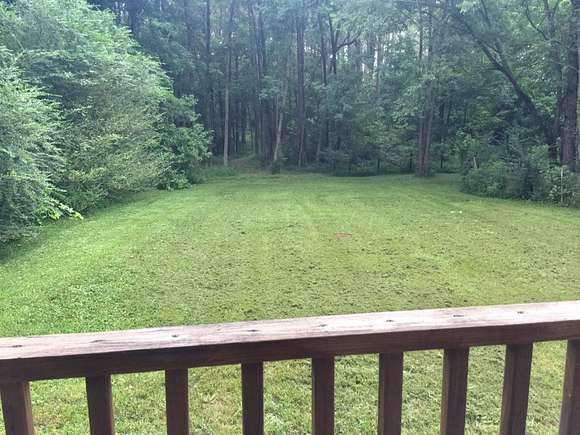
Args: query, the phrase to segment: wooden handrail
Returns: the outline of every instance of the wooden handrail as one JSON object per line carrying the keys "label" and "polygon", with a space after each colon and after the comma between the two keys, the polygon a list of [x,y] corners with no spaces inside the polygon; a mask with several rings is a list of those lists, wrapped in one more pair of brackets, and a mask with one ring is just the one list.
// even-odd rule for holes
{"label": "wooden handrail", "polygon": [[170,327],[127,331],[4,338],[0,339],[0,391],[7,434],[33,434],[28,381],[82,377],[87,378],[87,392],[92,433],[113,434],[114,428],[110,375],[165,370],[167,403],[168,429],[169,434],[186,434],[188,430],[187,401],[187,368],[242,363],[244,433],[263,433],[263,362],[309,358],[313,360],[313,430],[316,435],[333,433],[334,409],[334,357],[339,355],[380,354],[380,372],[378,426],[381,435],[399,434],[401,427],[401,408],[403,352],[430,349],[445,349],[441,433],[450,434],[462,433],[464,426],[469,348],[474,346],[507,345],[502,411],[501,434],[523,433],[526,419],[532,346],[535,341],[569,340],[560,435],[580,434],[580,301],[409,311],[301,318],[182,327]]}

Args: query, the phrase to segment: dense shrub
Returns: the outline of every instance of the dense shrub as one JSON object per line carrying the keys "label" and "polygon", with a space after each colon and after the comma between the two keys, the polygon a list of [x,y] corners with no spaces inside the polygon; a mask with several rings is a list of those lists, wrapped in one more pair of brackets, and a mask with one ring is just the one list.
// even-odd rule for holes
{"label": "dense shrub", "polygon": [[163,118],[160,124],[160,152],[167,162],[165,169],[162,174],[160,183],[161,187],[168,189],[179,189],[203,181],[203,175],[201,169],[201,163],[212,155],[208,150],[211,142],[211,134],[203,128],[194,109],[196,100],[192,97],[183,97],[179,98],[169,95],[166,100],[162,102],[161,107]]}
{"label": "dense shrub", "polygon": [[163,170],[164,161],[152,150],[158,142],[156,126],[159,121],[158,106],[168,91],[169,83],[158,62],[140,53],[126,29],[118,27],[112,14],[91,9],[84,0],[21,0],[10,6],[0,7],[0,43],[6,44],[17,55],[18,63],[28,81],[42,88],[59,104],[66,127],[58,144],[65,161],[65,169],[56,184],[66,192],[69,203],[76,209],[82,211],[106,199],[156,185]]}
{"label": "dense shrub", "polygon": [[535,147],[525,158],[519,161],[492,160],[467,172],[462,181],[462,189],[469,193],[485,196],[505,198],[517,198],[551,202],[567,206],[580,206],[580,175],[572,172],[564,167],[551,165],[547,160],[547,147]]}
{"label": "dense shrub", "polygon": [[194,110],[195,100],[190,97],[178,99],[171,92],[171,84],[158,61],[144,54],[132,39],[128,29],[118,26],[112,13],[93,9],[83,0],[20,0],[9,4],[0,1],[0,241],[7,241],[31,233],[44,218],[80,212],[106,201],[152,187],[179,188],[200,181],[199,165],[208,155],[210,136],[202,127]]}
{"label": "dense shrub", "polygon": [[55,218],[68,209],[58,201],[53,179],[63,164],[54,143],[60,124],[55,106],[42,100],[41,92],[24,81],[19,70],[8,59],[13,56],[4,47],[0,46],[0,242],[11,240],[33,232],[38,220],[49,216]]}

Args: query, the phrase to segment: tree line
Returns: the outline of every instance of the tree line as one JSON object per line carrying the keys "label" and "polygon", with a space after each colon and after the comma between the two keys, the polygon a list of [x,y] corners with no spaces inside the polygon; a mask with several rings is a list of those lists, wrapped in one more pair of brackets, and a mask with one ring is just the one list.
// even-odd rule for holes
{"label": "tree line", "polygon": [[472,173],[463,185],[468,190],[496,195],[546,198],[558,178],[571,199],[578,184],[575,173],[579,156],[578,119],[578,62],[580,18],[580,0],[199,0],[91,0],[98,7],[111,10],[148,52],[158,57],[175,83],[176,94],[198,95],[198,109],[205,127],[213,132],[212,154],[222,156],[226,166],[231,155],[254,154],[266,166],[277,170],[281,165],[353,172],[393,168],[427,176],[438,170]]}
{"label": "tree line", "polygon": [[32,229],[40,217],[75,213],[130,192],[150,187],[179,188],[199,181],[199,165],[210,156],[227,166],[233,157],[254,156],[265,167],[278,172],[282,166],[354,174],[406,171],[424,177],[443,170],[463,173],[463,189],[483,195],[537,199],[567,204],[580,204],[579,66],[580,0],[89,0],[13,0],[0,7],[0,89],[3,94],[0,137],[2,186],[1,239],[15,238],[22,228]]}

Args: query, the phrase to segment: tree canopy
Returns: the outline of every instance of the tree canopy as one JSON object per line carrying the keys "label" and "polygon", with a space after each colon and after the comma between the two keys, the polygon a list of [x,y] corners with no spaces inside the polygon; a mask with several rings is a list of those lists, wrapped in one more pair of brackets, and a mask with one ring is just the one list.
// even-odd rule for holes
{"label": "tree canopy", "polygon": [[[435,1],[319,0],[308,2],[301,0],[227,0],[141,0],[129,3],[106,0],[93,0],[98,7],[112,9],[147,51],[159,57],[176,84],[176,93],[197,94],[205,127],[214,131],[213,154],[256,153],[267,166],[280,158],[293,165],[356,165],[379,159],[398,167],[416,170],[418,175],[428,175],[436,169],[473,169],[487,161],[490,153],[505,160],[524,159],[535,145],[547,147],[547,159],[574,171],[578,154],[577,129],[578,71],[578,5],[561,0],[525,0]],[[507,145],[517,140],[516,149]]]}

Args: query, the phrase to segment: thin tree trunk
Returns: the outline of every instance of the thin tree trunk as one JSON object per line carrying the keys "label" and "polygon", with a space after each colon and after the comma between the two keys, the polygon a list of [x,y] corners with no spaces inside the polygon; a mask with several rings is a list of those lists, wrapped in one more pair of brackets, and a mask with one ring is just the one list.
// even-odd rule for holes
{"label": "thin tree trunk", "polygon": [[229,19],[227,27],[227,49],[226,72],[224,115],[224,139],[223,158],[224,166],[228,166],[229,152],[230,128],[229,122],[230,116],[230,90],[232,74],[232,40],[233,22],[236,0],[232,0],[230,4]]}
{"label": "thin tree trunk", "polygon": [[291,46],[289,43],[287,54],[285,60],[285,75],[283,79],[283,87],[281,99],[281,103],[276,103],[276,115],[277,121],[275,142],[272,160],[274,166],[279,161],[280,153],[284,120],[284,114],[287,102],[288,88],[290,80],[289,73],[289,59],[291,51]]}
{"label": "thin tree trunk", "polygon": [[[555,82],[557,85],[556,91],[554,116],[552,126],[552,134],[553,138],[562,137],[564,134],[562,120],[563,112],[567,90],[567,86],[562,65],[561,41],[559,40],[557,31],[558,25],[556,22],[555,11],[550,5],[548,0],[543,0],[543,4],[544,16],[547,23],[547,33],[550,50],[551,65]],[[549,153],[551,161],[556,162],[558,158],[558,154],[557,143],[550,144]],[[564,160],[564,147],[560,151],[560,159]],[[528,7],[526,3],[526,12],[530,21],[533,22],[529,15]],[[543,37],[547,36],[542,32]]]}
{"label": "thin tree trunk", "polygon": [[[213,86],[211,71],[211,58],[212,60],[211,51],[211,0],[206,0],[205,17],[205,68],[207,92],[205,98],[205,105],[206,127],[210,131],[214,129],[214,109]],[[215,143],[215,137],[214,139],[214,145]]]}
{"label": "thin tree trunk", "polygon": [[[424,85],[424,107],[421,115],[419,133],[419,146],[417,156],[416,176],[425,177],[429,175],[429,168],[430,148],[432,133],[432,128],[434,112],[434,85],[433,80],[429,77]],[[434,41],[436,33],[433,28],[433,12],[431,9],[428,16],[429,17],[427,33],[428,41],[424,72],[429,75],[432,68],[434,52]],[[420,42],[420,58],[423,59],[421,52],[423,49],[423,42]],[[421,33],[424,37],[423,30]]]}
{"label": "thin tree trunk", "polygon": [[277,105],[277,125],[275,145],[273,153],[273,164],[279,163],[278,162],[280,155],[281,142],[282,138],[282,133],[284,121],[284,112],[286,104],[287,94],[288,80],[285,80],[284,88],[281,103]]}
{"label": "thin tree trunk", "polygon": [[[318,24],[320,36],[321,67],[324,87],[326,92],[328,84],[328,69],[327,65],[328,59],[327,46],[325,36],[325,32],[322,14],[318,14]],[[326,110],[322,110],[323,124],[324,124],[322,136],[319,140],[316,158],[316,162],[319,163],[320,159],[321,148],[327,149],[329,145],[330,129],[330,124]]]}
{"label": "thin tree trunk", "polygon": [[263,110],[260,95],[262,84],[263,71],[261,66],[263,66],[261,45],[260,41],[258,21],[253,8],[253,1],[249,0],[247,3],[250,31],[250,46],[252,53],[252,62],[254,65],[256,73],[256,79],[253,98],[254,102],[254,110],[255,132],[254,151],[257,156],[261,156],[264,148],[263,131],[264,133],[263,122]]}
{"label": "thin tree trunk", "polygon": [[304,58],[305,52],[304,41],[305,25],[304,8],[299,8],[296,12],[295,18],[296,22],[297,60],[297,115],[298,137],[298,166],[300,166],[304,163],[305,157],[305,100],[304,65]]}
{"label": "thin tree trunk", "polygon": [[577,114],[576,133],[576,170],[578,170],[580,166],[580,0],[572,0],[575,21],[576,23],[575,27],[576,31],[577,65],[576,71],[578,75],[577,82],[577,90],[576,94],[577,98],[576,110]]}
{"label": "thin tree trunk", "polygon": [[575,33],[577,33],[574,19],[571,24],[571,41],[573,41],[568,50],[568,60],[565,72],[566,87],[565,89],[563,109],[564,121],[561,140],[562,148],[562,164],[567,166],[571,170],[575,170],[577,139],[577,129],[578,115],[577,111],[578,99],[578,64],[579,64],[577,43],[578,39]]}
{"label": "thin tree trunk", "polygon": [[337,74],[337,64],[338,44],[339,30],[334,31],[334,26],[333,21],[330,15],[328,17],[330,37],[331,48],[330,67],[331,72],[336,76]]}
{"label": "thin tree trunk", "polygon": [[377,99],[380,95],[381,89],[381,79],[382,69],[384,54],[384,48],[381,36],[379,37],[377,43],[377,50],[376,65],[374,73],[375,73],[375,95]]}

